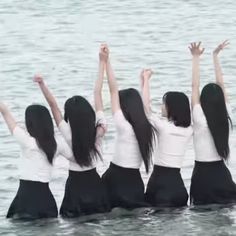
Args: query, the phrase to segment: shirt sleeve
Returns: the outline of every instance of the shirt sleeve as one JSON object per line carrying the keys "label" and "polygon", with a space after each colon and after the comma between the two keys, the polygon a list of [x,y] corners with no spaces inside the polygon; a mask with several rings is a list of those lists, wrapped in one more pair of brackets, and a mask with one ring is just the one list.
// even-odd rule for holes
{"label": "shirt sleeve", "polygon": [[63,137],[58,136],[56,137],[57,147],[57,155],[61,155],[67,159],[71,161],[75,161],[74,160],[73,154],[71,149]]}
{"label": "shirt sleeve", "polygon": [[68,144],[71,143],[72,137],[71,129],[69,124],[64,120],[62,120],[59,125],[58,128],[64,138]]}
{"label": "shirt sleeve", "polygon": [[22,147],[27,147],[25,146],[29,145],[30,142],[32,137],[22,128],[18,126],[16,126],[13,131],[13,136],[16,140]]}
{"label": "shirt sleeve", "polygon": [[125,126],[126,122],[128,122],[124,116],[123,112],[121,111],[123,110],[119,110],[117,111],[113,114],[113,118],[115,125],[118,130],[121,129],[123,129]]}
{"label": "shirt sleeve", "polygon": [[149,120],[154,127],[158,130],[160,130],[162,121],[158,115],[153,113],[152,112],[149,116]]}
{"label": "shirt sleeve", "polygon": [[107,131],[107,124],[104,113],[103,111],[98,111],[96,114],[97,126],[98,124],[96,135],[96,145],[98,149],[101,149],[102,141],[102,140],[104,136]]}

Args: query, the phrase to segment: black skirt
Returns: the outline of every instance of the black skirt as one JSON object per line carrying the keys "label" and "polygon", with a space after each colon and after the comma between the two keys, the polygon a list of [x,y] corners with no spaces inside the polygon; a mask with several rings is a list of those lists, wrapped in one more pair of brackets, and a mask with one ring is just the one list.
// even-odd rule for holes
{"label": "black skirt", "polygon": [[128,209],[133,209],[135,208],[149,206],[145,202],[144,191],[144,186],[139,169],[125,168],[116,165],[110,162],[110,166],[107,170],[102,177],[102,180],[106,186],[108,193],[110,203],[112,208],[116,207],[120,207]]}
{"label": "black skirt", "polygon": [[29,219],[52,218],[58,216],[58,212],[56,203],[54,198],[49,188],[48,183],[44,183],[35,181],[24,180],[20,180],[19,188],[17,194],[12,203],[9,209],[7,214],[7,218],[22,219]]}
{"label": "black skirt", "polygon": [[171,168],[154,165],[154,169],[147,186],[146,195],[146,201],[155,207],[177,207],[186,206],[187,204],[188,198],[188,194],[181,176],[179,168]]}
{"label": "black skirt", "polygon": [[213,204],[224,204],[236,202],[236,185],[233,181],[230,172],[226,166],[223,160],[221,161],[207,162],[203,162],[195,161],[195,164],[193,172],[191,181],[190,194],[190,202],[196,205]]}
{"label": "black skirt", "polygon": [[60,211],[61,216],[70,218],[77,217],[84,215],[88,215],[98,213],[102,213],[110,211],[110,206],[108,201],[107,194],[106,190],[95,168],[91,170],[78,172],[79,171],[69,171],[69,176],[66,183],[65,189],[65,193],[64,197]]}

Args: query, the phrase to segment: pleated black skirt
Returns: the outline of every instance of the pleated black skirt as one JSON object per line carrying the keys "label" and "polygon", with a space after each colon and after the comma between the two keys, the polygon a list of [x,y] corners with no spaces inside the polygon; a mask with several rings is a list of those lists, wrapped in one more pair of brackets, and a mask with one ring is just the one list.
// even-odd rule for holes
{"label": "pleated black skirt", "polygon": [[44,218],[53,218],[58,216],[58,212],[56,203],[54,198],[49,188],[48,183],[44,183],[35,181],[24,180],[20,180],[20,183],[18,191],[9,209],[7,214],[7,218],[21,219],[25,219],[30,220]]}
{"label": "pleated black skirt", "polygon": [[116,207],[120,207],[128,209],[133,209],[135,208],[149,206],[145,202],[144,191],[144,186],[139,169],[125,168],[116,165],[111,162],[109,167],[102,177],[102,180],[105,185],[107,189],[109,200],[112,208]]}
{"label": "pleated black skirt", "polygon": [[180,169],[178,168],[171,168],[154,165],[154,169],[152,174],[149,180],[145,196],[148,203],[155,207],[177,207],[186,206],[187,204],[188,198],[188,194],[181,176]]}
{"label": "pleated black skirt", "polygon": [[190,194],[190,199],[191,203],[196,205],[213,204],[224,204],[236,202],[236,185],[233,181],[230,172],[226,166],[223,160],[221,161],[207,162],[203,162],[195,161],[195,164],[193,172],[191,181]]}
{"label": "pleated black skirt", "polygon": [[108,200],[107,193],[105,187],[102,182],[101,179],[96,170],[96,167],[95,169],[80,172],[76,171],[69,171],[69,176],[66,183],[65,189],[65,193],[63,201],[60,209],[60,213],[62,217],[66,217],[70,218],[77,217],[84,215],[88,215],[98,213],[102,213],[110,211],[110,205]]}

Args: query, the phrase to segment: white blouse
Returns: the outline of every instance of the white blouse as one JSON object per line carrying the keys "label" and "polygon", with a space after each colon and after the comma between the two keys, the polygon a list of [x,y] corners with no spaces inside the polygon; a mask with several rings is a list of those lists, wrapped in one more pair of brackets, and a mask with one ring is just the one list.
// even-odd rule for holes
{"label": "white blouse", "polygon": [[[96,138],[96,142],[95,145],[99,152],[101,152],[102,148],[102,140],[105,134],[107,129],[107,125],[105,117],[103,111],[98,111],[96,114],[96,121],[98,125],[100,125],[97,130]],[[72,134],[70,125],[66,121],[62,120],[59,125],[58,127],[62,135],[63,136],[70,147],[70,148],[72,152]],[[94,162],[89,166],[87,167],[81,166],[78,164],[73,155],[73,157],[69,162],[69,169],[73,171],[83,171],[90,170],[96,167],[97,164],[96,161],[92,161]]]}
{"label": "white blouse", "polygon": [[[23,129],[18,126],[16,126],[13,131],[13,135],[19,144],[21,148],[21,160],[19,165],[20,175],[20,179],[23,180],[40,181],[38,182],[48,183],[51,179],[53,165],[49,163],[46,155],[43,150],[39,148],[35,139],[27,132]],[[57,145],[57,149],[55,155],[56,156],[61,155],[69,159],[72,158],[72,153],[70,148],[67,144],[62,137],[55,137]]]}
{"label": "white blouse", "polygon": [[112,162],[117,165],[126,168],[132,168],[139,169],[142,163],[142,157],[139,148],[138,142],[135,135],[132,125],[128,122],[124,116],[122,111],[118,109],[118,111],[114,113],[113,117],[116,129],[116,134],[115,149],[113,157]]}
{"label": "white blouse", "polygon": [[[195,157],[196,161],[207,162],[217,161],[222,160],[222,159],[217,152],[214,142],[213,138],[208,127],[207,121],[201,106],[200,104],[196,104],[193,108],[193,127],[194,131],[193,140],[195,152]],[[231,114],[231,108],[229,104],[226,104],[229,115]]]}
{"label": "white blouse", "polygon": [[175,126],[173,122],[169,121],[167,118],[163,117],[159,118],[158,116],[152,116],[151,121],[157,130],[157,140],[158,144],[155,149],[154,154],[154,164],[161,166],[175,168],[181,168],[184,157],[188,144],[191,139],[193,133],[192,126],[186,127]]}

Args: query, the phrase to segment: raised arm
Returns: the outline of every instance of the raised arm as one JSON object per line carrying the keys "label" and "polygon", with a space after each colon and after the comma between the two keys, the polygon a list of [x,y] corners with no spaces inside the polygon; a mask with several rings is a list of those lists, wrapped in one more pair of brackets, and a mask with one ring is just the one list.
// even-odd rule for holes
{"label": "raised arm", "polygon": [[0,103],[0,111],[11,133],[12,133],[16,126],[17,125],[15,120],[11,113],[8,109],[6,105],[1,102]]}
{"label": "raised arm", "polygon": [[204,48],[202,49],[200,48],[201,42],[197,43],[191,43],[191,46],[189,46],[190,51],[192,55],[192,97],[191,101],[192,107],[196,104],[199,104],[200,102],[200,90],[199,92],[200,84],[200,57],[203,53],[204,52]]}
{"label": "raised arm", "polygon": [[224,80],[223,75],[221,68],[220,62],[218,56],[219,53],[229,44],[228,40],[225,40],[224,42],[217,46],[217,47],[213,52],[213,58],[215,73],[216,78],[216,82],[222,89],[224,93],[225,101],[228,102],[228,98],[224,84]]}
{"label": "raised arm", "polygon": [[[118,87],[114,74],[109,58],[109,57],[108,57],[106,69],[106,73],[107,73],[109,87],[111,99],[112,111],[113,115],[116,111],[120,110],[120,105],[119,94]],[[110,49],[106,48],[108,55],[109,56],[109,50]]]}
{"label": "raised arm", "polygon": [[149,82],[151,77],[153,73],[151,69],[143,69],[141,73],[141,87],[143,103],[145,108],[146,113],[149,114],[151,111],[151,107],[150,90],[150,86]]}
{"label": "raised arm", "polygon": [[98,78],[96,81],[94,91],[95,111],[103,111],[103,104],[102,95],[102,91],[104,76],[105,69],[107,61],[108,55],[106,52],[106,45],[104,44],[102,44],[100,48],[99,57],[99,67]]}
{"label": "raised arm", "polygon": [[55,99],[51,92],[50,92],[48,88],[44,82],[43,78],[39,75],[37,75],[34,77],[34,81],[37,82],[42,92],[48,103],[50,107],[54,118],[57,125],[58,127],[59,125],[63,119],[63,117]]}

